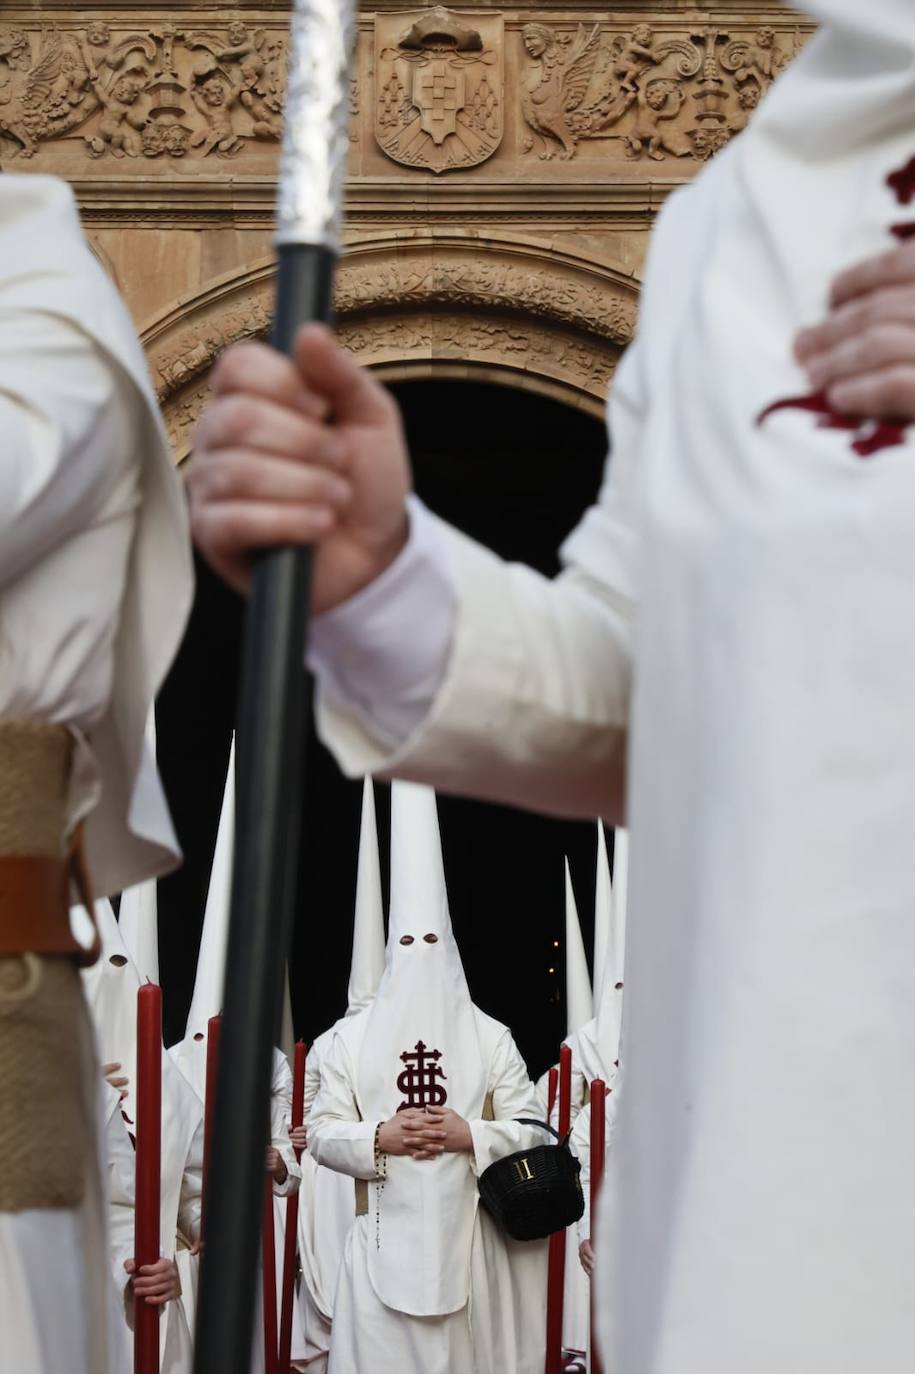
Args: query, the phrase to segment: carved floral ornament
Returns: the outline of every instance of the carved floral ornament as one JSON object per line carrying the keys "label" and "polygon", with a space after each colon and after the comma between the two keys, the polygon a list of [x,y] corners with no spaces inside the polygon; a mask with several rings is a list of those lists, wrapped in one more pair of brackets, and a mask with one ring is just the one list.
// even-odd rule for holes
{"label": "carved floral ornament", "polygon": [[[499,12],[466,12],[437,7],[375,15],[373,32],[364,23],[351,98],[354,142],[364,116],[378,148],[395,166],[426,174],[465,172],[493,158],[597,158],[603,161],[706,159],[743,128],[767,87],[802,44],[801,28],[703,23],[535,22],[509,25]],[[264,157],[280,137],[286,78],[286,24],[279,17],[259,24],[231,15],[210,27],[184,27],[179,22],[130,28],[129,21],[0,25],[0,160],[31,158],[46,146],[120,163],[120,170],[143,167],[143,159],[248,160],[265,170]]]}
{"label": "carved floral ornament", "polygon": [[[340,341],[365,363],[388,377],[418,374],[466,375],[468,369],[483,368],[492,379],[540,390],[600,414],[619,352],[633,335],[638,284],[614,269],[518,236],[490,239],[474,234],[393,232],[352,245],[339,272],[335,300]],[[240,274],[229,274],[192,300],[184,300],[149,324],[142,333],[148,358],[179,462],[187,454],[194,423],[207,394],[209,370],[219,353],[234,341],[266,335],[273,314],[274,266],[269,259]]]}

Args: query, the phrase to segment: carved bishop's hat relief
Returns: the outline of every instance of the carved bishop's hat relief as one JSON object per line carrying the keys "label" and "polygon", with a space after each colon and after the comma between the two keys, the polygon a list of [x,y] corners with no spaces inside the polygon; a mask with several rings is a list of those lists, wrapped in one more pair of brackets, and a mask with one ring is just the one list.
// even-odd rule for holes
{"label": "carved bishop's hat relief", "polygon": [[375,137],[385,153],[398,163],[437,173],[471,167],[488,159],[501,143],[503,131],[503,20],[500,14],[464,14],[437,7],[375,17],[376,86],[375,99]]}

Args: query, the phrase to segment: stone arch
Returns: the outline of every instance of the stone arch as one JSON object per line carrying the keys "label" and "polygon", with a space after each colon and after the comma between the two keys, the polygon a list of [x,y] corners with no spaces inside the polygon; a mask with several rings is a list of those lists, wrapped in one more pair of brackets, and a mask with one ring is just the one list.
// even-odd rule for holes
{"label": "stone arch", "polygon": [[[633,333],[639,284],[608,261],[561,249],[529,236],[432,229],[420,231],[396,230],[358,237],[349,243],[337,276],[335,303],[340,340],[365,364],[389,381],[421,377],[468,377],[535,391],[600,416],[619,353]],[[147,324],[141,333],[179,463],[188,453],[193,426],[207,393],[209,368],[224,347],[238,340],[266,335],[272,317],[275,265],[270,257],[216,279],[195,295],[183,297]]]}

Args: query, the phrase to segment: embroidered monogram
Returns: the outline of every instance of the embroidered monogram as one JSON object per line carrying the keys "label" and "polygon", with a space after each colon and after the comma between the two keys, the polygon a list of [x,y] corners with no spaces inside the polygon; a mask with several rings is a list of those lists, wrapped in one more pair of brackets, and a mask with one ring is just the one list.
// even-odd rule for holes
{"label": "embroidered monogram", "polygon": [[399,1056],[406,1067],[397,1077],[397,1088],[407,1098],[398,1107],[398,1111],[410,1108],[422,1108],[428,1106],[444,1106],[447,1101],[447,1091],[439,1080],[446,1080],[446,1076],[439,1063],[441,1051],[428,1049],[420,1039],[412,1052],[404,1052]]}

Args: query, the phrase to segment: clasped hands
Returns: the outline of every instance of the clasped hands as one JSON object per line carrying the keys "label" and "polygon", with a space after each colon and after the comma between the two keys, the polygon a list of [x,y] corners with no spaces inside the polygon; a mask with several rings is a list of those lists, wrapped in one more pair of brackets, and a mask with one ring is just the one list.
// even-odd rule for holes
{"label": "clasped hands", "polygon": [[430,1106],[422,1109],[414,1108],[404,1109],[382,1124],[378,1136],[379,1149],[390,1155],[409,1156],[417,1160],[433,1159],[444,1153],[472,1152],[473,1144],[469,1124],[459,1114],[448,1108]]}

